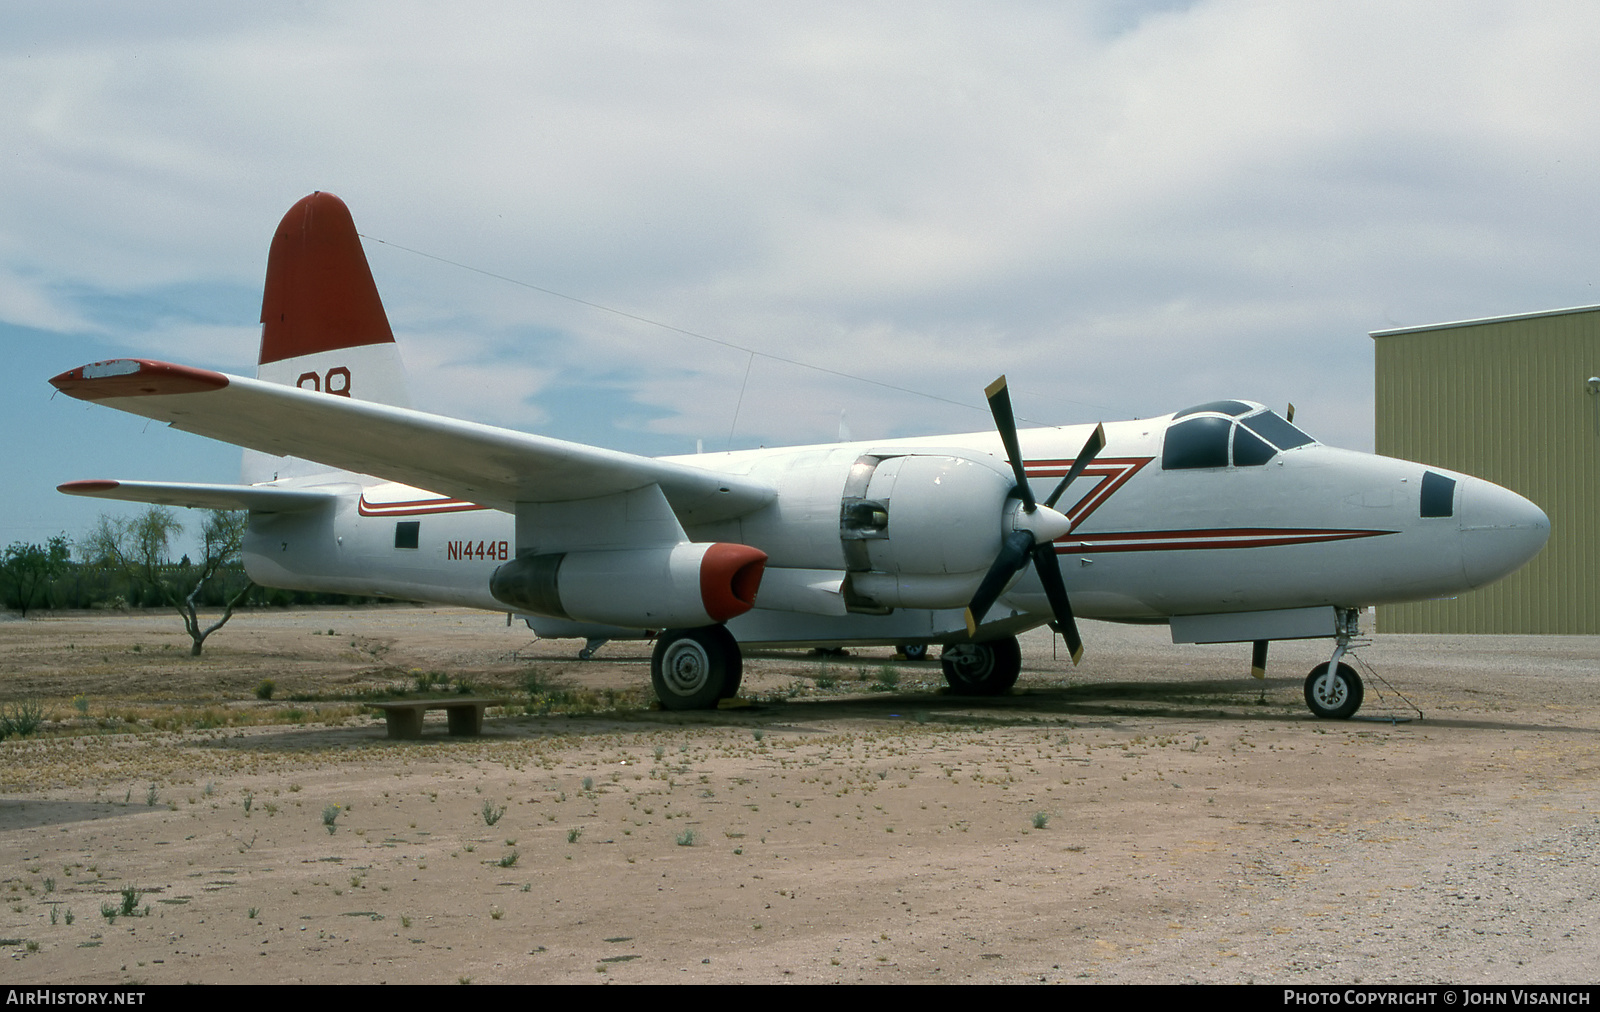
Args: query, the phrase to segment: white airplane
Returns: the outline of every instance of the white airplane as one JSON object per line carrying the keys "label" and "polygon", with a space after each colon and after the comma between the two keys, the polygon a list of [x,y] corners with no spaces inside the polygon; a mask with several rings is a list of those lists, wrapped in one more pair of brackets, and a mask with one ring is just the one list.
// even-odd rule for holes
{"label": "white airplane", "polygon": [[1519,494],[1462,473],[1325,446],[1258,402],[1222,399],[1146,420],[1017,430],[1003,376],[987,390],[998,432],[649,458],[412,410],[398,350],[347,207],[320,191],[300,200],[280,223],[268,256],[257,379],[137,358],[91,363],[51,379],[60,391],[247,448],[241,485],[75,480],[59,487],[65,493],[139,502],[251,511],[243,561],[251,578],[264,586],[412,599],[520,614],[543,636],[656,636],[651,681],[665,708],[710,708],[739,689],[743,647],[939,644],[950,688],[974,695],[1008,691],[1021,669],[1017,633],[1052,623],[1077,661],[1083,650],[1074,617],[1169,624],[1174,642],[1251,642],[1258,677],[1271,639],[1333,637],[1333,656],[1306,676],[1305,700],[1318,717],[1347,718],[1362,704],[1363,683],[1342,658],[1364,605],[1451,596],[1507,576],[1538,553],[1550,533],[1547,515]]}

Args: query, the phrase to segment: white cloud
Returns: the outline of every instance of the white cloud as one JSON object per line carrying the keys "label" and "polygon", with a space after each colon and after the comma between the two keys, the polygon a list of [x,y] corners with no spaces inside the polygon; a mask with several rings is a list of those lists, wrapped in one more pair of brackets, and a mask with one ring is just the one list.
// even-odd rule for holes
{"label": "white cloud", "polygon": [[[148,321],[116,326],[107,341],[188,361],[210,346],[247,362],[256,320],[172,319],[174,290],[259,285],[271,229],[292,201],[316,187],[341,194],[368,235],[772,355],[977,405],[984,382],[1009,372],[1022,414],[1050,423],[1162,412],[1221,394],[1296,401],[1314,432],[1350,446],[1370,443],[1370,329],[1590,302],[1598,255],[1590,175],[1600,137],[1592,54],[1600,10],[1588,4],[826,4],[808,5],[624,3],[265,5],[237,15],[203,5],[156,6],[133,19],[88,5],[16,23],[0,43],[1,135],[0,318],[45,329],[92,330],[94,296],[164,293]],[[651,445],[726,442],[742,442],[833,439],[843,409],[858,437],[986,427],[983,413],[757,357],[744,381],[749,355],[369,242],[374,269],[429,407],[561,434],[593,431],[581,411],[613,418],[605,437]]]}
{"label": "white cloud", "polygon": [[27,278],[12,270],[0,268],[0,322],[46,331],[83,331],[96,329],[80,313],[70,306],[70,300],[61,298],[33,279]]}

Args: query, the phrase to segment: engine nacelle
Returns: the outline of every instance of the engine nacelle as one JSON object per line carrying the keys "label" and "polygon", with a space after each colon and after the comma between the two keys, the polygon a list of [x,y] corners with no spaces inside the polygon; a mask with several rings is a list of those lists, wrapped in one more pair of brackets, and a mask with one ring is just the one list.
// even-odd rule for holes
{"label": "engine nacelle", "polygon": [[496,599],[516,610],[563,619],[645,629],[690,628],[722,623],[749,610],[754,604],[767,558],[766,552],[739,543],[683,543],[668,547],[523,556],[498,568],[490,578],[490,592]]}
{"label": "engine nacelle", "polygon": [[861,457],[847,481],[841,512],[841,536],[855,600],[885,607],[950,608],[967,603],[1000,550],[1003,510],[1014,481],[999,463],[974,455],[953,452]]}

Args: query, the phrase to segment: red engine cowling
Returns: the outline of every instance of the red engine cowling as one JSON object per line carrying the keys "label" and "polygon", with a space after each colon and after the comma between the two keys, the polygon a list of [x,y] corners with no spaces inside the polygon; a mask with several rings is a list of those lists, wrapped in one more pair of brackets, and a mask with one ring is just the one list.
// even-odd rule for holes
{"label": "red engine cowling", "polygon": [[490,594],[517,611],[566,619],[644,629],[691,628],[724,622],[753,608],[767,558],[764,552],[743,544],[720,543],[683,543],[669,547],[524,556],[498,568],[490,579]]}

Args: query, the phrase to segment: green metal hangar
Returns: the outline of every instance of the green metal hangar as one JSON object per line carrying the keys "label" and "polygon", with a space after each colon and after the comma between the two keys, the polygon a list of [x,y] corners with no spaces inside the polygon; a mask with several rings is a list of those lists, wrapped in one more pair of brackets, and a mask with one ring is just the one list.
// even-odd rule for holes
{"label": "green metal hangar", "polygon": [[1381,454],[1457,470],[1493,481],[1534,501],[1551,517],[1551,534],[1544,551],[1523,569],[1498,583],[1454,599],[1379,607],[1376,627],[1382,632],[1600,634],[1600,305],[1493,318],[1375,331],[1375,450]]}

